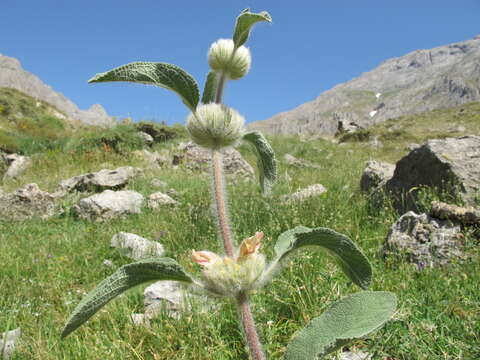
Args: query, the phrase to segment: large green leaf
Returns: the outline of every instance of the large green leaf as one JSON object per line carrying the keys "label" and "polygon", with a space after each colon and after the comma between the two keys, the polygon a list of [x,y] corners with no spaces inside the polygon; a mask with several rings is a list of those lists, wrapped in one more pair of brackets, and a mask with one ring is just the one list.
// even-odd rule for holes
{"label": "large green leaf", "polygon": [[[329,229],[320,227],[312,229],[303,226],[299,226],[282,233],[279,237],[275,246],[276,258],[270,267],[279,267],[286,257],[301,248],[308,246],[318,246],[325,249],[335,257],[344,273],[357,285],[364,289],[368,288],[372,278],[372,271],[370,263],[366,257],[355,244],[346,236]],[[271,269],[272,273],[275,270]]]}
{"label": "large green leaf", "polygon": [[207,76],[207,77],[202,97],[202,103],[205,104],[215,102],[216,93],[218,85],[218,77],[216,72],[214,71],[210,71]]}
{"label": "large green leaf", "polygon": [[395,294],[388,292],[363,291],[347,296],[332,305],[320,316],[312,320],[290,343],[285,354],[285,360],[316,360],[338,349],[352,340],[362,337],[384,325],[393,315],[396,309],[397,301]]}
{"label": "large green leaf", "polygon": [[258,22],[264,21],[271,22],[272,19],[268,12],[264,11],[257,13],[251,13],[248,8],[241,12],[236,21],[233,39],[236,48],[237,48],[244,44],[248,39],[252,26]]}
{"label": "large green leaf", "polygon": [[106,72],[98,74],[88,81],[89,83],[102,82],[124,81],[159,86],[174,91],[180,96],[185,105],[194,111],[198,104],[200,95],[198,86],[194,78],[184,70],[177,66],[168,63],[146,62],[133,62],[116,68]]}
{"label": "large green leaf", "polygon": [[259,175],[259,179],[262,191],[264,194],[268,194],[270,191],[277,178],[277,172],[275,154],[272,148],[263,134],[257,131],[247,132],[243,137],[243,140],[247,141],[253,147],[257,160],[257,164]]}
{"label": "large green leaf", "polygon": [[121,267],[113,274],[102,281],[99,285],[86,295],[73,311],[64,328],[61,335],[64,338],[84,323],[91,317],[101,308],[118,295],[133,287],[142,283],[154,280],[174,280],[182,282],[193,282],[190,277],[174,259],[166,258],[150,258],[141,260],[137,262],[125,265]]}

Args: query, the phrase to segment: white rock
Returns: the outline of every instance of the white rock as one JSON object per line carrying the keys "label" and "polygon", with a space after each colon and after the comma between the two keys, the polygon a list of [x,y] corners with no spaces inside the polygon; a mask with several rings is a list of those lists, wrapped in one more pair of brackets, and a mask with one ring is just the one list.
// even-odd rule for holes
{"label": "white rock", "polygon": [[158,188],[165,188],[169,185],[167,183],[158,179],[155,178],[151,180],[151,185]]}
{"label": "white rock", "polygon": [[379,99],[382,94],[378,92],[377,92],[375,96],[376,96],[376,99]]}
{"label": "white rock", "polygon": [[119,232],[112,237],[110,244],[110,246],[119,249],[124,255],[136,260],[153,256],[157,256],[159,257],[163,256],[165,252],[163,247],[160,243],[148,240],[139,236],[135,234],[123,232]]}
{"label": "white rock", "polygon": [[372,117],[376,115],[377,111],[378,110],[374,110],[370,112],[369,111],[369,116]]}
{"label": "white rock", "polygon": [[149,134],[142,131],[140,131],[137,133],[144,141],[146,145],[152,145],[154,142],[154,138]]}
{"label": "white rock", "polygon": [[340,355],[339,359],[342,360],[370,360],[372,356],[371,354],[364,352],[360,351],[356,351],[352,352],[353,351],[348,351],[346,352],[342,352]]}
{"label": "white rock", "polygon": [[77,204],[73,206],[73,211],[81,218],[82,218],[94,221],[103,221],[123,215],[136,213],[140,213],[144,202],[144,197],[140,194],[138,192],[125,190],[126,191],[119,191],[105,190],[105,191],[80,200]]}
{"label": "white rock", "polygon": [[103,261],[103,265],[107,267],[114,267],[114,265],[112,261],[108,259],[106,259]]}
{"label": "white rock", "polygon": [[18,177],[21,173],[29,167],[31,163],[31,159],[28,157],[16,154],[9,154],[5,156],[6,163],[10,165],[4,175],[4,178],[14,178]]}
{"label": "white rock", "polygon": [[7,360],[12,356],[15,349],[16,343],[21,335],[21,328],[16,328],[16,329],[2,333],[0,335],[0,358]]}
{"label": "white rock", "polygon": [[319,184],[314,184],[307,187],[308,188],[301,189],[292,194],[282,196],[282,201],[290,202],[295,201],[303,201],[310,198],[321,195],[322,194],[326,192],[327,190],[323,185]]}
{"label": "white rock", "polygon": [[173,199],[168,195],[161,192],[155,192],[148,196],[147,202],[147,206],[152,209],[157,209],[161,207],[162,206],[168,206],[175,205],[179,204],[179,202]]}

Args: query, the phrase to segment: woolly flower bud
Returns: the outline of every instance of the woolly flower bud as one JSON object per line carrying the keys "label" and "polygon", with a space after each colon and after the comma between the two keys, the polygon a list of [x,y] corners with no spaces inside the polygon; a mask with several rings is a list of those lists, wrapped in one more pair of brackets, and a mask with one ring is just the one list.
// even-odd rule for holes
{"label": "woolly flower bud", "polygon": [[250,69],[251,57],[249,49],[244,46],[240,46],[234,53],[234,43],[232,39],[220,39],[211,45],[208,55],[208,61],[210,66],[214,71],[225,72],[227,77],[233,80],[238,79],[246,75]]}
{"label": "woolly flower bud", "polygon": [[202,105],[197,108],[196,112],[189,115],[187,119],[187,129],[193,141],[197,144],[204,147],[212,149],[218,149],[232,145],[242,137],[244,129],[244,118],[236,111],[224,105],[213,103]]}

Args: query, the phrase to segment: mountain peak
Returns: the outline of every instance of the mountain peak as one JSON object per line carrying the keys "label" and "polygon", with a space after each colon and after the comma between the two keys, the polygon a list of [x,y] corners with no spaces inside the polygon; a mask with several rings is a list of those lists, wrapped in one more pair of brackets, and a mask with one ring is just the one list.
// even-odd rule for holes
{"label": "mountain peak", "polygon": [[109,126],[114,123],[113,119],[108,115],[102,106],[97,104],[86,110],[81,110],[70,100],[66,98],[63,94],[56,92],[49,86],[44,83],[35,75],[23,69],[18,59],[0,54],[0,87],[11,88],[18,90],[28,95],[48,103],[65,113],[71,120],[76,120],[86,124],[93,125]]}
{"label": "mountain peak", "polygon": [[400,57],[388,59],[372,70],[364,73],[348,82],[338,85],[322,94],[314,100],[301,105],[293,110],[278,114],[269,119],[248,124],[250,129],[257,129],[269,134],[314,134],[333,135],[337,130],[339,122],[354,122],[363,127],[367,127],[392,118],[441,108],[445,108],[469,102],[480,100],[480,35],[470,40],[429,49],[419,49]]}

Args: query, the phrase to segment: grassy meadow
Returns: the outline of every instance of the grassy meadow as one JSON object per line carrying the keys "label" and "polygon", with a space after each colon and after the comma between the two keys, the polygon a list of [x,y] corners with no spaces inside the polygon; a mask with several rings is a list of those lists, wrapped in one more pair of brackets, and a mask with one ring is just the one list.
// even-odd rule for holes
{"label": "grassy meadow", "polygon": [[[175,319],[163,313],[151,321],[151,327],[135,326],[130,318],[130,313],[143,312],[143,290],[148,284],[137,287],[111,302],[88,322],[64,340],[60,340],[60,332],[70,313],[83,296],[114,270],[103,265],[104,258],[112,260],[116,268],[131,261],[109,247],[111,237],[119,231],[131,232],[163,244],[169,257],[174,258],[188,270],[198,275],[199,269],[190,261],[190,249],[220,251],[215,223],[211,215],[209,176],[193,172],[181,166],[153,169],[130,153],[138,145],[128,143],[117,150],[103,146],[85,145],[84,139],[93,137],[91,130],[81,129],[72,133],[71,138],[59,145],[26,152],[32,156],[32,166],[18,179],[6,180],[1,187],[6,192],[35,181],[42,190],[53,191],[61,180],[81,173],[128,165],[144,168],[144,172],[126,187],[146,195],[159,190],[151,184],[152,179],[160,179],[179,192],[180,206],[156,211],[146,209],[140,214],[101,223],[94,223],[74,218],[70,212],[71,205],[88,194],[71,194],[61,200],[62,213],[47,220],[32,219],[16,223],[0,218],[0,332],[20,327],[22,335],[12,359],[71,360],[111,359],[160,360],[248,359],[238,323],[235,305],[221,300],[216,311],[204,312],[192,310]],[[396,161],[408,152],[405,145],[430,138],[480,133],[480,103],[472,103],[461,107],[404,118],[396,122],[387,122],[369,130],[385,145],[377,149],[358,139],[347,139],[339,145],[324,139],[307,140],[296,137],[269,137],[278,159],[279,179],[271,197],[261,197],[258,182],[229,178],[230,215],[237,241],[260,231],[265,233],[263,250],[271,259],[276,238],[283,232],[298,225],[328,227],[347,235],[359,245],[371,262],[374,270],[373,290],[388,290],[397,294],[400,304],[394,318],[378,331],[351,344],[350,348],[369,352],[375,360],[480,359],[480,260],[477,241],[469,232],[465,233],[465,257],[441,268],[419,270],[400,256],[383,259],[381,249],[389,228],[398,216],[390,207],[372,209],[366,196],[359,191],[359,182],[366,161],[371,159]],[[331,302],[360,289],[351,284],[326,253],[305,251],[290,262],[273,282],[252,297],[253,312],[269,359],[281,359],[289,339],[311,319],[320,315]],[[280,196],[315,183],[322,183],[328,190],[325,194],[302,203],[281,203]],[[286,152],[321,166],[317,169],[289,166],[281,161]],[[181,136],[173,140],[154,145],[154,150],[174,153]],[[252,165],[255,160],[246,146],[238,148]],[[435,198],[431,193],[424,198]]]}

